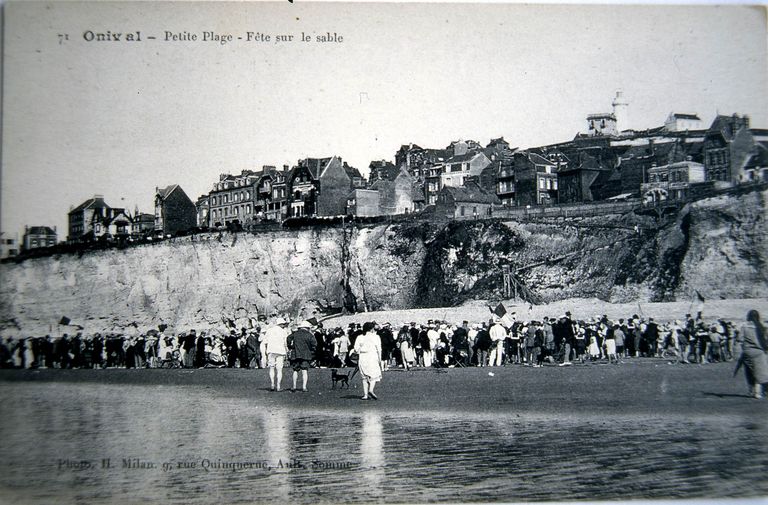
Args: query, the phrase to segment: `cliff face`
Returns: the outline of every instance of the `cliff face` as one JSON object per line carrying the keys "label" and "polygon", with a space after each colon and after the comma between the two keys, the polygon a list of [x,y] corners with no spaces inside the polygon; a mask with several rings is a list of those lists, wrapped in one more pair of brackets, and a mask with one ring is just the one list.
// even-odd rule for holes
{"label": "cliff face", "polygon": [[539,302],[575,297],[595,297],[613,302],[688,300],[697,289],[706,299],[764,297],[768,291],[768,227],[764,208],[768,192],[753,192],[734,198],[713,198],[692,204],[661,229],[649,228],[650,218],[612,216],[546,224],[487,222],[465,222],[442,225],[419,223],[274,232],[266,234],[210,234],[126,249],[50,257],[0,265],[0,327],[47,333],[63,315],[90,331],[110,331],[135,321],[140,328],[155,327],[160,321],[180,330],[191,327],[221,327],[225,318],[244,324],[247,318],[276,311],[306,317],[344,308],[356,311],[454,305],[470,299],[498,299],[502,297],[501,265],[509,265],[523,297]]}
{"label": "cliff face", "polygon": [[402,243],[390,227],[380,227],[356,230],[334,228],[257,234],[214,234],[182,238],[134,248],[29,260],[16,264],[1,264],[3,281],[0,291],[0,327],[34,328],[45,332],[64,315],[93,331],[118,328],[135,321],[141,327],[154,327],[161,321],[182,328],[190,326],[219,327],[225,318],[238,320],[278,311],[309,317],[316,309],[320,315],[326,310],[346,306],[352,310],[369,310],[386,306],[405,307],[416,303],[412,279],[417,275],[425,250],[422,242]]}

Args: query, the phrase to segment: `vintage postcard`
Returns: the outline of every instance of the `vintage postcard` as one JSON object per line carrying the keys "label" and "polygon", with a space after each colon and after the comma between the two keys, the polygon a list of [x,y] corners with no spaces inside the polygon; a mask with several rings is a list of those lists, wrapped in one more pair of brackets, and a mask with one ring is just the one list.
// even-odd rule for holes
{"label": "vintage postcard", "polygon": [[10,1],[3,4],[0,255],[0,501],[10,503],[386,503],[677,500],[765,500],[768,460],[766,318],[768,311],[768,55],[764,6],[566,5],[296,2],[80,2]]}

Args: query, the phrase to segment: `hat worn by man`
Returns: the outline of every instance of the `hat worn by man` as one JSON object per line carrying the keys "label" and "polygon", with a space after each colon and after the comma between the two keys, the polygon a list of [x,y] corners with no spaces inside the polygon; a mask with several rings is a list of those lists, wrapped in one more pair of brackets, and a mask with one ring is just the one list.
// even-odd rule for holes
{"label": "hat worn by man", "polygon": [[279,317],[275,320],[274,324],[277,325],[283,325],[287,324],[287,321],[281,317]]}
{"label": "hat worn by man", "polygon": [[308,321],[304,320],[299,323],[297,327],[300,328],[304,328],[309,329],[311,328],[311,324]]}

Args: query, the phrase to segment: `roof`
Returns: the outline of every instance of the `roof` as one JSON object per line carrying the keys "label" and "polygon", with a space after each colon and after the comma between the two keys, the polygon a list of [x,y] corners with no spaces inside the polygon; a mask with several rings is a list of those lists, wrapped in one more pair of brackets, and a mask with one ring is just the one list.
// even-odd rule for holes
{"label": "roof", "polygon": [[503,135],[502,137],[491,139],[489,143],[488,143],[486,147],[490,147],[494,145],[503,144],[508,146],[510,144],[504,139]]}
{"label": "roof", "polygon": [[[660,157],[668,156],[678,143],[675,142],[664,142],[658,143],[634,146],[630,146],[621,154],[621,158],[625,160],[633,158]],[[693,148],[694,144],[688,144]]]}
{"label": "roof", "polygon": [[748,159],[745,164],[745,169],[768,167],[768,145],[763,142],[756,142],[757,152],[751,155]]}
{"label": "roof", "polygon": [[704,166],[700,163],[688,160],[684,161],[681,161],[659,166],[651,167],[647,170],[650,172],[656,172],[668,170],[674,168],[684,168],[682,167],[690,168],[691,166],[700,167]]}
{"label": "roof", "polygon": [[176,184],[160,189],[157,190],[157,195],[161,197],[163,200],[167,199],[170,194],[177,188],[180,187]]}
{"label": "roof", "polygon": [[713,122],[708,130],[708,134],[714,131],[722,134],[725,139],[730,141],[741,127],[748,126],[748,119],[735,114],[732,116],[722,115],[718,115]]}
{"label": "roof", "polygon": [[314,179],[318,179],[322,172],[325,167],[326,167],[333,157],[328,157],[326,158],[307,158],[299,161],[297,167],[293,167],[296,168],[305,167],[309,169],[310,173]]}
{"label": "roof", "polygon": [[496,195],[488,192],[479,187],[477,184],[471,184],[471,183],[461,187],[444,186],[440,191],[450,194],[455,202],[479,203],[492,204],[499,204],[500,201]]}
{"label": "roof", "polygon": [[617,119],[613,113],[596,113],[594,114],[590,114],[587,116],[587,120],[594,119],[598,119],[607,118],[615,120]]}
{"label": "roof", "polygon": [[700,119],[697,114],[679,113],[672,113],[671,115],[676,118],[678,119],[699,120],[701,120]]}
{"label": "roof", "polygon": [[71,213],[83,211],[83,210],[93,208],[112,208],[107,205],[102,197],[98,197],[94,197],[89,199],[84,202],[69,212],[71,215]]}
{"label": "roof", "polygon": [[530,153],[530,151],[527,155],[528,159],[533,163],[539,165],[555,166],[556,164],[547,159],[542,156],[535,153]]}
{"label": "roof", "polygon": [[481,153],[473,152],[468,152],[461,155],[453,156],[448,159],[444,161],[444,164],[449,164],[469,162]]}
{"label": "roof", "polygon": [[343,167],[347,175],[350,179],[358,178],[362,178],[362,175],[357,168],[354,167],[349,165],[345,162],[343,162]]}
{"label": "roof", "polygon": [[32,235],[56,235],[56,232],[51,228],[47,226],[31,226],[26,232],[27,234]]}

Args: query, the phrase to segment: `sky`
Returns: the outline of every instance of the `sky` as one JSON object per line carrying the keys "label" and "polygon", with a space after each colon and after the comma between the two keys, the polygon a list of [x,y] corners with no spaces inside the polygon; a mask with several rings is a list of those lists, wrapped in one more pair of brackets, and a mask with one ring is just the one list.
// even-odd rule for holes
{"label": "sky", "polygon": [[[586,114],[611,111],[611,101],[620,88],[629,103],[627,128],[659,127],[670,112],[698,113],[706,125],[718,114],[749,113],[753,127],[768,128],[768,67],[765,12],[761,8],[701,6],[686,7],[582,5],[275,3],[6,3],[4,37],[1,199],[0,230],[21,237],[24,226],[57,225],[60,240],[66,238],[67,211],[95,194],[103,195],[110,206],[152,212],[155,188],[179,183],[192,200],[209,191],[220,174],[296,162],[300,158],[338,155],[364,172],[371,160],[392,159],[402,143],[441,148],[458,139],[474,139],[484,144],[499,136],[521,148],[568,140],[585,127]],[[89,34],[122,32],[121,41],[88,41]],[[229,42],[201,41],[205,31],[234,36]],[[246,41],[248,32],[270,34],[270,42]],[[342,35],[343,42],[316,42],[317,35]],[[141,42],[124,42],[125,33],[141,31]],[[199,40],[166,40],[166,31],[182,39],[194,33]],[[291,42],[275,42],[277,34],[295,36]]]}

